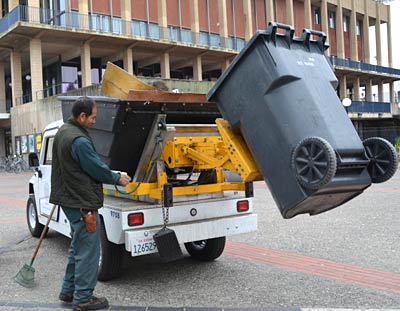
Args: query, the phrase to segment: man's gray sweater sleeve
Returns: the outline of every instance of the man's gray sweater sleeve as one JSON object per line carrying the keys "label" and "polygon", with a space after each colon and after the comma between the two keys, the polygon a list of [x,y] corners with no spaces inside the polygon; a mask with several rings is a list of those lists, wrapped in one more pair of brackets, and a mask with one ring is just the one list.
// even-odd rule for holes
{"label": "man's gray sweater sleeve", "polygon": [[117,184],[119,179],[119,175],[111,171],[109,167],[104,163],[100,160],[99,156],[94,149],[91,142],[87,138],[83,137],[79,137],[75,139],[72,145],[71,156],[72,154],[73,159],[79,163],[83,171],[96,180],[102,183],[109,184]]}

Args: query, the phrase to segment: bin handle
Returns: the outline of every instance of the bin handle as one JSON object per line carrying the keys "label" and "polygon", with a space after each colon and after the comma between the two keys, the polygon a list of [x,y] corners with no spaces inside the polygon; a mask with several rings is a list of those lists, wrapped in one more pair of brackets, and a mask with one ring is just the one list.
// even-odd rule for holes
{"label": "bin handle", "polygon": [[310,49],[310,37],[311,35],[315,35],[319,37],[318,38],[316,41],[321,51],[322,52],[323,52],[330,46],[326,42],[327,35],[323,32],[313,30],[309,29],[303,29],[301,37],[301,39],[308,49]]}
{"label": "bin handle", "polygon": [[273,22],[269,22],[268,27],[266,31],[266,35],[276,44],[276,38],[277,30],[278,28],[286,30],[285,35],[285,39],[290,48],[290,46],[293,40],[294,33],[295,31],[293,27],[289,25]]}

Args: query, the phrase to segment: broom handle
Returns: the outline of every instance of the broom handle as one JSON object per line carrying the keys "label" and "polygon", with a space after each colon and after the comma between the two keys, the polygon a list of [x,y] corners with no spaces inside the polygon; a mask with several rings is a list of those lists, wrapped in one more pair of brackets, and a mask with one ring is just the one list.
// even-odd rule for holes
{"label": "broom handle", "polygon": [[38,245],[37,245],[32,257],[30,264],[31,267],[33,263],[39,250],[40,246],[45,235],[49,224],[51,220],[56,207],[56,205],[54,204],[51,211],[45,226],[42,232],[39,240]]}

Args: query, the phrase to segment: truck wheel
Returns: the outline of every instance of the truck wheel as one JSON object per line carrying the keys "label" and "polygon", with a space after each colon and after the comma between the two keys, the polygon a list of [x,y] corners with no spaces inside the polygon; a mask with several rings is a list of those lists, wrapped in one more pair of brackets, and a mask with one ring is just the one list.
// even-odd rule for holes
{"label": "truck wheel", "polygon": [[298,182],[305,188],[316,190],[324,186],[330,182],[335,175],[337,166],[336,161],[336,156],[334,151],[330,144],[325,140],[319,137],[309,137],[302,140],[294,149],[292,157],[292,168],[294,171]]}
{"label": "truck wheel", "polygon": [[27,218],[27,222],[29,230],[34,237],[40,237],[44,228],[44,226],[43,225],[39,223],[37,210],[34,198],[29,198],[27,202],[26,214]]}
{"label": "truck wheel", "polygon": [[395,173],[397,169],[398,164],[397,155],[396,151],[393,145],[388,141],[382,138],[378,137],[371,137],[373,138],[368,138],[363,141],[363,144],[370,162],[368,166],[368,171],[370,175],[371,179],[373,183],[381,183],[386,181],[392,177]]}
{"label": "truck wheel", "polygon": [[101,244],[100,251],[100,257],[98,275],[98,281],[107,281],[115,278],[120,274],[122,269],[123,245],[119,245],[108,241],[105,228],[104,222],[101,218],[100,225],[100,240]]}
{"label": "truck wheel", "polygon": [[224,237],[216,238],[198,241],[185,243],[185,247],[189,254],[195,259],[203,261],[211,261],[221,256],[223,252],[225,246],[226,238]]}

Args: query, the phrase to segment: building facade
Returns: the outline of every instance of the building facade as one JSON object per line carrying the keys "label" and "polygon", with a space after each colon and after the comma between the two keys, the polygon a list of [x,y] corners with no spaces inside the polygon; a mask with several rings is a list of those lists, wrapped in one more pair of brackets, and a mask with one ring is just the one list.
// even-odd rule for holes
{"label": "building facade", "polygon": [[99,0],[1,0],[0,39],[0,156],[37,150],[35,142],[40,142],[40,133],[47,122],[60,118],[59,104],[53,96],[67,92],[77,92],[81,94],[96,94],[106,63],[110,61],[137,75],[170,80],[215,81],[258,29],[266,29],[269,20],[295,26],[296,35],[300,35],[303,27],[326,32],[330,46],[326,53],[335,68],[340,84],[337,94],[342,98],[350,97],[353,101],[348,111],[359,133],[368,128],[396,128],[399,112],[394,82],[400,79],[400,70],[393,68],[392,36],[390,6],[379,1],[367,0]]}

